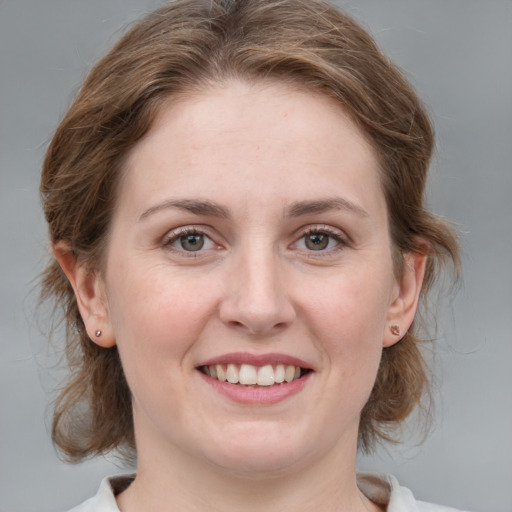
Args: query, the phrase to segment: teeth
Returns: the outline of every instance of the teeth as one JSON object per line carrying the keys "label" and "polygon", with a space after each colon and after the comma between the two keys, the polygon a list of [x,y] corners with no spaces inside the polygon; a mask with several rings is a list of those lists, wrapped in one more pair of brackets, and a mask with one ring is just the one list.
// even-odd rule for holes
{"label": "teeth", "polygon": [[257,383],[259,384],[259,377],[256,369],[254,366],[246,364],[242,364],[240,368],[239,376],[239,380],[240,384],[245,385],[253,385]]}
{"label": "teeth", "polygon": [[275,367],[270,364],[258,367],[248,364],[235,365],[231,363],[227,365],[220,364],[203,367],[205,374],[222,382],[227,381],[232,384],[238,384],[249,386],[271,386],[275,384],[280,384],[284,382],[289,383],[301,377],[301,368],[290,365],[277,364]]}
{"label": "teeth", "polygon": [[295,367],[293,366],[287,366],[285,372],[285,381],[289,383],[290,382],[294,380],[295,374]]}
{"label": "teeth", "polygon": [[267,365],[259,368],[257,378],[257,384],[261,386],[269,386],[273,385],[275,380],[274,371],[273,367],[271,365]]}
{"label": "teeth", "polygon": [[276,383],[280,383],[284,382],[285,378],[285,370],[284,365],[280,364],[279,363],[276,367],[275,372],[275,377],[274,375],[275,381]]}
{"label": "teeth", "polygon": [[[223,366],[219,364],[214,366],[217,375],[217,379],[222,382],[226,381],[227,379],[226,372],[223,367]],[[210,368],[210,373],[211,375],[211,370],[212,366],[206,368]]]}
{"label": "teeth", "polygon": [[239,382],[239,372],[237,368],[234,364],[228,364],[227,369],[226,376],[227,374],[227,381],[232,384],[235,384]]}

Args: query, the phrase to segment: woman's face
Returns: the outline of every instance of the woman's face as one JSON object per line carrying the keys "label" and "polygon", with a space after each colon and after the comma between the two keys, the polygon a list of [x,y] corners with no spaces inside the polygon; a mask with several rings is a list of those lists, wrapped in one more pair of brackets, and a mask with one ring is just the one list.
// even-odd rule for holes
{"label": "woman's face", "polygon": [[103,281],[97,289],[104,293],[109,322],[102,343],[115,338],[132,395],[140,465],[147,454],[169,454],[176,460],[196,460],[237,472],[279,471],[355,454],[359,415],[372,389],[383,346],[399,340],[389,332],[390,324],[413,321],[401,315],[403,290],[393,270],[386,206],[374,152],[350,119],[330,99],[277,84],[255,85],[233,82],[163,108],[151,131],[130,153],[112,222]]}

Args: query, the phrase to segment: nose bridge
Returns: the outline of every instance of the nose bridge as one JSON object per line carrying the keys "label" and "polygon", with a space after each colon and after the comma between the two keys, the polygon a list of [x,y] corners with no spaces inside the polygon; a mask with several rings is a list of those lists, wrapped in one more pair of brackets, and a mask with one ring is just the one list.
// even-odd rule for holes
{"label": "nose bridge", "polygon": [[230,277],[231,284],[229,291],[222,308],[222,318],[224,322],[233,326],[242,327],[252,334],[264,334],[282,328],[293,320],[294,311],[286,290],[281,259],[273,244],[267,240],[258,239],[249,241],[236,255],[232,273]]}

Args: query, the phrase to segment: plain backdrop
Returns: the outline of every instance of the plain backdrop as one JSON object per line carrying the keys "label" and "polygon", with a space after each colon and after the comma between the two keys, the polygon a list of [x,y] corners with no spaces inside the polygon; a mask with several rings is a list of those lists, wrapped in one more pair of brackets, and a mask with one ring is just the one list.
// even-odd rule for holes
{"label": "plain backdrop", "polygon": [[[452,305],[441,302],[435,361],[437,406],[433,432],[423,446],[411,443],[360,459],[360,469],[391,471],[421,499],[482,512],[512,512],[512,216],[512,2],[508,0],[356,0],[339,2],[351,14],[364,23],[395,62],[405,71],[427,104],[437,128],[438,145],[429,188],[429,203],[434,211],[451,219],[463,233],[464,285]],[[118,462],[102,459],[71,467],[58,460],[50,441],[51,393],[60,375],[54,367],[56,358],[36,323],[34,280],[45,264],[48,248],[38,195],[39,170],[49,139],[90,67],[119,37],[131,22],[162,2],[147,0],[0,0],[0,293],[0,511],[5,512],[64,510],[94,494],[103,475],[124,471]]]}

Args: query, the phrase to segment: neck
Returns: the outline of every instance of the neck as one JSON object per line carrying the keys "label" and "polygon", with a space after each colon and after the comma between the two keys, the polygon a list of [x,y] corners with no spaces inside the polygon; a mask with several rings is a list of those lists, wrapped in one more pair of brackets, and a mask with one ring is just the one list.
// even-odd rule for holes
{"label": "neck", "polygon": [[355,512],[381,511],[358,490],[355,476],[356,446],[347,449],[334,449],[319,460],[310,461],[302,467],[285,468],[271,473],[237,472],[230,471],[177,450],[164,454],[160,451],[151,453],[146,445],[140,452],[146,456],[140,458],[136,478],[129,488],[118,496],[118,506],[124,512],[133,512],[143,510],[210,512],[239,512],[242,506],[245,512],[260,512],[265,509],[280,512],[316,512],[320,510]]}

